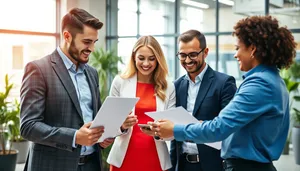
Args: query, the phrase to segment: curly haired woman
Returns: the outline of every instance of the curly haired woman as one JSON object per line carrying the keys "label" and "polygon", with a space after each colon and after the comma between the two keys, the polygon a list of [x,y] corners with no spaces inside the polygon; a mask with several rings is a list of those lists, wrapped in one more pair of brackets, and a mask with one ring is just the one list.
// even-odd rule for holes
{"label": "curly haired woman", "polygon": [[209,142],[222,141],[221,157],[225,159],[223,163],[225,171],[276,171],[272,161],[278,160],[285,144],[289,127],[289,96],[284,82],[279,74],[279,69],[287,68],[292,64],[296,54],[296,44],[290,31],[285,27],[279,27],[278,20],[270,16],[252,16],[241,20],[235,25],[233,35],[237,37],[235,57],[239,63],[240,70],[246,72],[243,76],[244,80],[240,86],[231,102],[220,112],[219,116],[211,121],[206,121],[197,124],[183,125],[174,125],[171,121],[163,120],[153,125],[159,136],[163,138],[174,136],[177,141],[191,140],[197,143],[205,143]]}

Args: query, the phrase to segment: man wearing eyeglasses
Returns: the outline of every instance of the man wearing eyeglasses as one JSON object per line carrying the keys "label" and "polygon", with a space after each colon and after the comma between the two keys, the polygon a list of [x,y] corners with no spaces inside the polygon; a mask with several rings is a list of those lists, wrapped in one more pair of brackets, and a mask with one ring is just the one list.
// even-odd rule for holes
{"label": "man wearing eyeglasses", "polygon": [[[195,117],[199,120],[211,120],[218,115],[221,110],[226,106],[233,97],[236,90],[236,86],[234,77],[215,71],[205,62],[205,58],[207,57],[209,50],[206,46],[206,40],[203,34],[196,30],[190,30],[181,34],[178,39],[179,49],[177,55],[180,62],[187,72],[188,73],[175,81],[176,95],[176,106],[182,106]],[[171,159],[173,167],[169,171],[223,171],[222,160],[220,156],[220,150],[218,150],[203,144],[196,144],[190,141],[180,142],[173,140],[171,143]]]}

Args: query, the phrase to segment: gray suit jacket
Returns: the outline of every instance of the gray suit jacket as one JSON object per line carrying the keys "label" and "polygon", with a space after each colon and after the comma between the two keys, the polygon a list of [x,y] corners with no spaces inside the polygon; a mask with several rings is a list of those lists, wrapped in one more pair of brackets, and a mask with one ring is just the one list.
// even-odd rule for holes
{"label": "gray suit jacket", "polygon": [[[73,148],[72,144],[75,131],[79,129],[84,123],[80,107],[75,88],[67,70],[61,58],[56,50],[51,54],[38,60],[28,63],[25,68],[25,72],[21,89],[21,135],[26,139],[33,142],[26,162],[25,170],[32,171],[77,171],[78,163],[81,147]],[[90,88],[92,96],[94,117],[101,105],[97,71],[93,68],[87,65],[85,72]],[[94,145],[99,155],[99,165],[101,162],[101,156],[99,145]]]}

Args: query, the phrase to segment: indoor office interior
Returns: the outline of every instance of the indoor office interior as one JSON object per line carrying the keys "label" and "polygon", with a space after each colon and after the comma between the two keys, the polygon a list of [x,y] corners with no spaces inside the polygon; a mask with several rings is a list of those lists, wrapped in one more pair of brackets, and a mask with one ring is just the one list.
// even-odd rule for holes
{"label": "indoor office interior", "polygon": [[[99,33],[95,49],[105,55],[112,55],[106,62],[111,63],[110,59],[118,57],[118,62],[111,65],[112,67],[95,65],[108,75],[104,78],[106,85],[103,87],[109,87],[113,77],[113,66],[117,68],[119,73],[123,71],[130,57],[133,45],[140,36],[147,35],[153,35],[161,45],[166,58],[169,70],[168,80],[173,81],[186,73],[175,54],[178,52],[177,39],[181,33],[190,29],[195,29],[200,31],[205,35],[209,52],[205,62],[213,69],[234,76],[238,86],[242,81],[242,77],[244,73],[239,70],[239,65],[234,56],[236,39],[232,35],[233,27],[237,21],[245,17],[255,15],[271,15],[277,18],[282,26],[288,26],[298,44],[296,62],[300,63],[300,0],[0,0],[0,93],[4,89],[6,73],[14,85],[9,97],[11,100],[15,99],[19,100],[21,83],[25,65],[29,62],[41,58],[53,52],[60,43],[60,23],[62,16],[66,14],[68,10],[74,7],[83,8],[105,24]],[[300,171],[300,165],[296,165],[293,144],[289,142],[288,154],[283,154],[278,161],[274,162],[278,171]],[[293,101],[292,107],[300,109],[300,102]],[[17,165],[16,170],[22,170],[24,166],[22,162]],[[291,92],[291,96],[299,94],[300,85],[297,91]],[[299,76],[292,81],[300,82]],[[103,89],[104,95],[108,90]]]}

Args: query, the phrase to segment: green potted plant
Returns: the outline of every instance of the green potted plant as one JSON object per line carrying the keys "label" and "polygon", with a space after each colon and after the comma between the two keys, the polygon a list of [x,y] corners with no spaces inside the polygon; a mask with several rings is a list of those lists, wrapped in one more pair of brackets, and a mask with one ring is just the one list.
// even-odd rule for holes
{"label": "green potted plant", "polygon": [[95,68],[98,71],[100,89],[101,99],[102,103],[108,95],[109,91],[110,83],[113,77],[119,72],[118,67],[118,63],[124,64],[123,63],[122,58],[118,56],[114,50],[110,51],[107,51],[102,48],[98,48],[100,49],[96,49],[93,53],[92,52],[90,57],[89,64]]}
{"label": "green potted plant", "polygon": [[12,150],[12,146],[10,142],[11,138],[12,138],[11,134],[12,130],[10,129],[12,124],[16,121],[19,116],[19,108],[13,103],[8,100],[9,94],[12,88],[13,88],[13,84],[9,83],[8,75],[6,73],[5,78],[5,83],[4,92],[0,92],[0,144],[1,148],[0,153],[0,170],[10,171],[14,171],[15,170],[16,162],[18,151],[16,150]]}
{"label": "green potted plant", "polygon": [[[117,75],[119,71],[118,68],[118,63],[124,64],[123,63],[122,58],[118,56],[116,52],[112,50],[113,51],[107,51],[102,48],[100,48],[91,53],[89,64],[92,66],[97,70],[99,78],[99,86],[101,99],[102,103],[109,94],[109,90],[112,79]],[[111,148],[111,145],[103,150],[102,151],[102,163],[103,169],[108,171],[109,170],[109,166],[106,162],[109,153]]]}
{"label": "green potted plant", "polygon": [[285,151],[284,149],[283,154],[287,154],[285,153],[288,152],[289,148],[288,149],[291,140],[292,140],[293,148],[294,155],[296,163],[300,165],[300,112],[298,108],[296,106],[298,105],[293,105],[293,101],[294,103],[295,101],[299,103],[300,99],[299,92],[300,81],[299,83],[300,77],[300,61],[295,61],[288,70],[283,70],[281,71],[281,75],[284,80],[286,84],[287,89],[290,95],[290,111],[291,119],[290,121],[291,125],[288,138],[287,141]]}
{"label": "green potted plant", "polygon": [[[25,163],[26,159],[28,154],[29,148],[30,143],[21,136],[20,131],[20,118],[16,116],[9,126],[9,129],[11,137],[11,141],[12,149],[14,149],[18,151],[17,159],[17,163]],[[16,99],[15,102],[16,110],[13,112],[16,112],[16,115],[18,116],[20,112],[20,105],[18,101]]]}
{"label": "green potted plant", "polygon": [[[294,107],[293,110],[292,114],[293,118],[292,138],[292,140],[294,156],[296,164],[300,165],[300,109],[298,109]],[[294,100],[300,102],[300,96],[294,96]]]}
{"label": "green potted plant", "polygon": [[[281,75],[284,81],[285,81],[286,87],[288,91],[291,98],[290,97],[290,102],[289,106],[290,110],[290,113],[292,113],[292,107],[294,100],[292,96],[292,92],[293,93],[298,91],[299,83],[300,82],[293,81],[290,74],[289,74],[288,70],[282,70],[281,73]],[[289,147],[291,136],[291,130],[289,130],[289,132],[287,140],[283,151],[282,154],[286,155],[289,154]],[[291,117],[290,121],[293,122],[293,117]]]}

